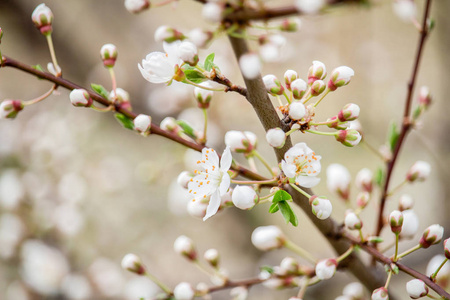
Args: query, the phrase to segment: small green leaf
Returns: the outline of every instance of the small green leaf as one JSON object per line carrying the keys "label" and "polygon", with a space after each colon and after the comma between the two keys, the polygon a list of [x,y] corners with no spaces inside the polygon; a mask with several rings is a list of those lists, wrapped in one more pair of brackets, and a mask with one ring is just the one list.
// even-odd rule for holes
{"label": "small green leaf", "polygon": [[274,273],[274,269],[270,266],[264,265],[266,266],[261,266],[260,269],[261,271],[265,271],[271,274],[272,274]]}
{"label": "small green leaf", "polygon": [[279,190],[274,194],[273,198],[272,203],[277,203],[281,201],[287,201],[292,199],[292,196],[287,192],[283,190]]}
{"label": "small green leaf", "polygon": [[375,173],[375,178],[374,178],[377,185],[381,187],[384,181],[384,173],[382,168],[378,168]]}
{"label": "small green leaf", "polygon": [[[39,64],[31,66],[36,70],[40,71],[41,72],[45,72],[41,65]],[[38,76],[36,77],[39,79],[43,79],[42,77]]]}
{"label": "small green leaf", "polygon": [[215,53],[210,53],[212,54],[209,54],[206,58],[204,62],[204,66],[205,70],[210,71],[211,71],[211,70],[214,65],[214,63]]}
{"label": "small green leaf", "polygon": [[92,83],[91,86],[94,91],[99,94],[104,98],[108,100],[109,98],[109,92],[101,85]]}
{"label": "small green leaf", "polygon": [[398,139],[400,134],[396,123],[395,122],[391,122],[388,133],[388,143],[391,151],[394,151],[397,144]]}
{"label": "small green leaf", "polygon": [[296,215],[292,209],[291,210],[291,214],[290,223],[295,227],[299,226],[298,225],[298,219]]}
{"label": "small green leaf", "polygon": [[128,129],[133,130],[134,130],[134,125],[133,121],[126,116],[120,113],[116,113],[114,116],[122,126]]}
{"label": "small green leaf", "polygon": [[416,107],[416,108],[413,113],[413,119],[415,120],[419,118],[422,112],[422,110],[420,106]]}
{"label": "small green leaf", "polygon": [[286,223],[287,225],[290,221],[291,217],[291,209],[287,202],[285,201],[280,201],[279,203],[278,201],[278,206],[281,212]]}
{"label": "small green leaf", "polygon": [[279,210],[278,205],[278,203],[272,203],[272,204],[269,209],[269,213],[273,213],[272,214],[277,212]]}
{"label": "small green leaf", "polygon": [[182,120],[176,120],[177,124],[181,126],[185,134],[192,138],[196,139],[197,137],[194,130],[191,126],[191,125],[186,122]]}
{"label": "small green leaf", "polygon": [[207,79],[202,73],[197,70],[193,69],[187,69],[183,71],[187,79],[192,82],[196,83],[200,83],[207,80]]}

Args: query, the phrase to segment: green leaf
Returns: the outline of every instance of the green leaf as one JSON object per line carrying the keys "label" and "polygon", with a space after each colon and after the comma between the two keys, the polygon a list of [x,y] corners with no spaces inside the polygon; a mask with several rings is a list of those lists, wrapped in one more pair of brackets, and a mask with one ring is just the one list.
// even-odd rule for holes
{"label": "green leaf", "polygon": [[211,70],[214,65],[214,63],[215,53],[210,53],[212,54],[209,54],[206,58],[204,62],[204,66],[205,70],[210,71],[211,71]]}
{"label": "green leaf", "polygon": [[191,126],[191,125],[186,122],[182,120],[176,120],[177,124],[181,126],[185,134],[192,138],[196,139],[197,137],[194,130]]}
{"label": "green leaf", "polygon": [[271,274],[275,273],[274,272],[274,269],[270,266],[264,265],[266,266],[261,266],[260,269],[262,271],[266,271]]}
{"label": "green leaf", "polygon": [[116,113],[114,116],[122,126],[128,129],[133,130],[134,130],[134,125],[133,121],[126,116],[120,113]]}
{"label": "green leaf", "polygon": [[384,181],[384,173],[382,168],[378,168],[375,173],[375,178],[374,178],[377,185],[381,187]]}
{"label": "green leaf", "polygon": [[278,201],[278,206],[281,212],[286,223],[287,224],[290,222],[291,218],[291,209],[289,205],[286,201],[280,201],[279,203]]}
{"label": "green leaf", "polygon": [[207,79],[202,73],[195,69],[187,69],[183,71],[187,79],[192,82],[196,83],[200,83],[207,80]]}
{"label": "green leaf", "polygon": [[292,196],[287,192],[283,190],[279,190],[274,194],[273,198],[272,203],[277,203],[281,201],[285,201],[292,200]]}
{"label": "green leaf", "polygon": [[94,91],[99,94],[104,98],[108,100],[109,98],[109,92],[101,85],[92,83],[91,86]]}
{"label": "green leaf", "polygon": [[398,129],[397,125],[395,122],[391,122],[388,133],[388,143],[391,151],[394,151],[399,137],[400,133]]}
{"label": "green leaf", "polygon": [[291,214],[290,223],[295,227],[299,226],[298,225],[298,219],[296,215],[292,209],[291,210]]}
{"label": "green leaf", "polygon": [[278,203],[272,203],[272,204],[269,209],[269,213],[273,213],[272,214],[277,212],[279,210],[278,205]]}
{"label": "green leaf", "polygon": [[[36,70],[40,71],[41,72],[45,72],[41,65],[39,64],[31,66]],[[43,79],[42,77],[38,76],[36,77],[39,79]]]}

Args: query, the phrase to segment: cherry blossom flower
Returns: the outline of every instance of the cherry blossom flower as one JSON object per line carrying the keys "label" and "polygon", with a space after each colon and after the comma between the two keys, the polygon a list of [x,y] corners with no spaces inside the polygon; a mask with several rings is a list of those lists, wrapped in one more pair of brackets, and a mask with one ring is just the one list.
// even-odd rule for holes
{"label": "cherry blossom flower", "polygon": [[295,184],[308,188],[310,188],[318,184],[321,178],[315,177],[321,172],[321,166],[320,162],[321,156],[316,155],[305,143],[298,143],[288,150],[285,154],[284,160],[282,160],[281,165],[283,171],[288,178],[295,178]]}
{"label": "cherry blossom flower", "polygon": [[206,220],[215,214],[219,209],[221,202],[221,196],[225,194],[228,190],[230,185],[230,177],[227,172],[231,166],[232,160],[231,150],[228,146],[224,151],[223,155],[219,163],[219,158],[214,149],[208,148],[204,148],[202,151],[202,158],[197,163],[205,170],[203,171],[195,170],[196,175],[188,185],[189,192],[193,195],[196,201],[200,201],[208,196],[211,196],[210,201],[208,205],[206,214],[203,220]]}

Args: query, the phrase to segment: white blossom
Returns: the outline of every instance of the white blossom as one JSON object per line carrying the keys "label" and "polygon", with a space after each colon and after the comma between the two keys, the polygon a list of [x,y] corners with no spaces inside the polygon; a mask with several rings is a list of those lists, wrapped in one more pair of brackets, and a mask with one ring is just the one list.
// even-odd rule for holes
{"label": "white blossom", "polygon": [[259,198],[254,189],[248,186],[239,186],[239,185],[234,188],[232,196],[232,201],[235,206],[243,210],[249,209],[255,206]]}
{"label": "white blossom", "polygon": [[144,274],[145,270],[141,260],[137,255],[130,253],[123,257],[121,264],[122,268],[131,272],[136,273],[140,275]]}
{"label": "white blossom", "polygon": [[189,283],[185,282],[181,282],[175,287],[173,292],[176,299],[179,300],[190,300],[194,298],[195,292],[191,285]]}
{"label": "white blossom", "polygon": [[412,209],[414,205],[414,200],[410,195],[404,194],[400,196],[399,201],[399,210],[402,211]]}
{"label": "white blossom", "polygon": [[178,55],[180,59],[192,66],[195,66],[199,60],[197,47],[192,43],[188,41],[182,41],[179,46],[178,49]]}
{"label": "white blossom", "polygon": [[295,178],[295,184],[299,185],[303,187],[310,188],[316,186],[320,180],[317,176],[321,170],[321,163],[320,165],[321,156],[317,155],[304,143],[298,143],[295,145],[285,153],[284,159],[281,163],[281,167],[285,175],[289,178]]}
{"label": "white blossom", "polygon": [[239,64],[241,71],[243,75],[246,79],[253,79],[257,78],[260,74],[261,68],[261,63],[258,55],[254,53],[247,53],[243,55],[242,55],[239,60]]}
{"label": "white blossom", "polygon": [[324,0],[296,0],[295,5],[298,10],[306,14],[314,14],[316,13],[324,6],[325,2]]}
{"label": "white blossom", "polygon": [[402,21],[407,22],[412,22],[416,17],[417,13],[417,9],[414,1],[410,0],[397,0],[393,2],[393,10],[394,12]]}
{"label": "white blossom", "polygon": [[194,243],[189,237],[182,235],[175,240],[174,245],[174,251],[179,254],[185,256],[189,259],[192,260],[196,258],[197,256]]}
{"label": "white blossom", "polygon": [[221,21],[224,8],[220,3],[212,2],[208,2],[203,6],[202,11],[202,15],[204,19],[212,23],[216,23]]}
{"label": "white blossom", "polygon": [[201,48],[205,47],[212,37],[212,34],[200,28],[196,28],[192,30],[191,30],[188,35],[191,42],[198,47]]}
{"label": "white blossom", "polygon": [[406,238],[411,238],[417,233],[419,226],[419,220],[417,216],[413,210],[409,209],[402,212],[403,216],[403,221],[402,230],[400,234],[401,237]]}
{"label": "white blossom", "polygon": [[281,230],[276,226],[271,225],[269,226],[265,226],[257,227],[253,232],[251,238],[253,245],[257,248],[261,250],[266,251],[282,247],[285,241],[285,237]]}
{"label": "white blossom", "polygon": [[355,178],[355,183],[358,189],[371,193],[373,186],[373,173],[370,169],[366,168],[362,168],[357,174]]}
{"label": "white blossom", "polygon": [[371,298],[371,300],[389,300],[388,292],[386,288],[382,287],[379,288],[373,291]]}
{"label": "white blossom", "polygon": [[151,120],[152,120],[150,116],[144,114],[140,114],[133,120],[134,128],[135,130],[144,135],[148,135],[150,132],[151,124]]}
{"label": "white blossom", "polygon": [[409,281],[406,283],[406,288],[407,292],[412,299],[417,299],[426,296],[428,293],[428,288],[422,280],[418,279],[414,279]]}
{"label": "white blossom", "polygon": [[304,104],[299,101],[293,101],[289,106],[289,115],[291,119],[296,120],[300,120],[304,117],[306,113],[306,109],[304,105]]}
{"label": "white blossom", "polygon": [[407,180],[411,182],[418,181],[422,181],[426,180],[429,176],[431,172],[431,168],[430,164],[424,161],[416,161],[411,167],[408,172],[406,176]]}

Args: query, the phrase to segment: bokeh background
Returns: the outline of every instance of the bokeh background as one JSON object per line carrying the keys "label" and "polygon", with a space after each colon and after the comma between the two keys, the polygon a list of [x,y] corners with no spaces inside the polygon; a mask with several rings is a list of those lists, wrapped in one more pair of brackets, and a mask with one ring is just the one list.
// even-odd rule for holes
{"label": "bokeh background", "polygon": [[[0,120],[0,299],[151,299],[159,290],[149,281],[120,269],[121,258],[128,252],[139,254],[151,272],[172,288],[181,281],[210,283],[208,278],[173,250],[173,241],[180,235],[187,235],[195,241],[200,254],[210,248],[217,248],[221,254],[223,267],[227,269],[232,279],[256,277],[261,265],[277,265],[289,252],[282,250],[263,253],[253,247],[250,241],[251,230],[261,225],[276,224],[296,242],[320,257],[330,257],[334,253],[302,212],[297,209],[300,224],[297,229],[284,224],[280,214],[270,215],[266,204],[247,212],[231,208],[205,222],[187,215],[185,191],[176,184],[177,175],[184,170],[193,170],[196,153],[157,136],[144,138],[121,127],[111,114],[73,107],[68,100],[68,91],[59,89],[57,94],[22,111],[15,120]],[[360,118],[367,142],[377,148],[384,143],[388,126],[392,120],[400,122],[406,90],[419,34],[412,24],[403,22],[393,14],[391,1],[378,1],[369,7],[339,6],[320,16],[304,16],[299,32],[284,34],[288,42],[283,48],[281,61],[264,64],[263,74],[273,73],[281,78],[286,69],[295,69],[303,79],[312,61],[319,60],[325,63],[329,71],[340,65],[352,66],[356,74],[349,85],[328,96],[317,112],[318,117],[325,119],[335,114],[348,102],[358,103],[362,110]],[[201,129],[203,122],[194,100],[191,88],[178,85],[168,87],[145,82],[136,66],[150,51],[162,51],[162,45],[154,42],[153,33],[162,23],[186,32],[197,27],[211,29],[215,27],[201,19],[201,5],[193,1],[183,0],[176,5],[153,9],[135,16],[125,10],[122,0],[72,1],[46,0],[55,15],[53,37],[58,59],[66,78],[87,87],[94,82],[110,88],[108,73],[98,56],[102,44],[113,43],[120,49],[116,69],[118,85],[130,93],[134,111],[149,113],[157,123],[167,115],[186,120]],[[430,162],[433,171],[429,180],[406,187],[401,191],[412,195],[416,203],[415,210],[420,219],[419,234],[411,241],[402,243],[402,250],[415,244],[421,231],[429,225],[439,223],[449,230],[449,129],[448,82],[450,66],[449,1],[434,1],[430,14],[437,23],[426,45],[417,84],[429,86],[434,102],[423,118],[419,128],[409,135],[394,173],[393,186],[401,182],[408,168],[418,159]],[[40,1],[24,0],[1,0],[0,5],[0,26],[5,33],[1,45],[2,53],[25,63],[46,65],[50,58],[45,40],[34,27],[29,16]],[[274,165],[275,158],[264,137],[264,132],[249,104],[239,95],[230,93],[225,95],[215,94],[210,110],[209,144],[220,151],[224,148],[223,137],[227,130],[248,130],[259,136],[259,151]],[[374,170],[383,163],[363,147],[345,148],[331,137],[296,134],[293,141],[304,141],[323,157],[322,182],[314,191],[333,200],[333,217],[342,221],[346,207],[326,187],[325,168],[332,163],[344,164],[354,176],[363,166]],[[51,84],[13,69],[0,69],[0,99],[31,99],[45,92]],[[235,83],[243,82],[227,39],[222,37],[200,53],[201,60],[213,51],[222,72]],[[356,279],[340,271],[334,278],[308,289],[306,299],[333,299],[340,295],[344,285]],[[405,259],[405,263],[424,272],[429,259],[443,250],[440,244]],[[251,289],[249,299],[286,299],[296,294],[296,289],[279,292],[258,286]],[[377,193],[364,214],[364,233],[372,233],[375,223]],[[407,275],[394,277],[393,284],[401,299],[407,299],[404,288]],[[212,299],[230,299],[228,292],[214,293]],[[388,209],[397,208],[398,194],[389,201]],[[394,238],[385,230],[385,238],[388,244]],[[288,1],[267,1],[269,5],[279,5]],[[416,1],[421,16],[423,1]],[[233,155],[239,161],[246,163],[240,155]]]}

